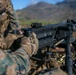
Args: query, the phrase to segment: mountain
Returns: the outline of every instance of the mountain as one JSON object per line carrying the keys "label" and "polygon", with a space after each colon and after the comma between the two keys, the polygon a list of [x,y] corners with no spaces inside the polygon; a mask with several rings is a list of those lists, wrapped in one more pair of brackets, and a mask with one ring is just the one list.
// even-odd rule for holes
{"label": "mountain", "polygon": [[34,5],[31,5],[26,8],[24,8],[21,10],[17,10],[17,13],[20,19],[32,20],[33,19],[42,20],[47,21],[58,22],[65,21],[67,19],[76,19],[76,0],[64,0],[63,2],[59,2],[56,4],[51,4],[43,2],[40,2]]}

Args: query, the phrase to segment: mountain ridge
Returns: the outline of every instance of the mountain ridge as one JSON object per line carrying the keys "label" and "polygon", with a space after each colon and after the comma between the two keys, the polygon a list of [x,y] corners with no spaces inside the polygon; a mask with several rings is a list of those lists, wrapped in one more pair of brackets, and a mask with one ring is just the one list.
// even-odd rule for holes
{"label": "mountain ridge", "polygon": [[65,21],[67,19],[76,19],[76,1],[74,0],[65,0],[62,2],[60,2],[56,4],[51,4],[43,2],[40,2],[36,4],[28,6],[27,8],[23,8],[22,10],[18,10],[17,13],[20,19],[31,20],[35,19],[39,20],[50,21],[54,21],[58,22]]}

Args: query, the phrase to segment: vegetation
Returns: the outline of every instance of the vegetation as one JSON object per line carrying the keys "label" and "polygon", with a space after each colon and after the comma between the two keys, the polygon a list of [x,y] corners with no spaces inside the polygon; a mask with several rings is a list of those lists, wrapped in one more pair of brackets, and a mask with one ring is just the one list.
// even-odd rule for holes
{"label": "vegetation", "polygon": [[33,23],[42,23],[42,25],[53,24],[58,22],[53,21],[49,21],[39,20],[34,19],[36,20],[31,20],[19,19],[20,23],[22,27],[31,27],[29,26]]}

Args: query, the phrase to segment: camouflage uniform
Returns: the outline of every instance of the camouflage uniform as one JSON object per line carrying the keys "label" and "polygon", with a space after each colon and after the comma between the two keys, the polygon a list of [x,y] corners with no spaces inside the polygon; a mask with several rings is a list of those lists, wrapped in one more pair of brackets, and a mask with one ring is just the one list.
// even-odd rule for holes
{"label": "camouflage uniform", "polygon": [[12,6],[11,0],[6,0],[7,2],[7,6],[5,3],[6,7],[7,8],[3,8],[3,9],[0,13],[0,36],[4,35],[2,36],[5,37],[7,36],[7,32],[8,33],[12,30],[16,29],[20,29],[20,28],[17,16],[15,13],[14,9],[13,8],[13,4]]}
{"label": "camouflage uniform", "polygon": [[[19,30],[20,28],[19,23],[17,17],[13,8],[13,6],[11,2],[11,0],[5,0],[8,2],[2,5],[6,5],[2,8],[0,8],[0,37],[4,39],[2,40],[6,40],[4,41],[3,42],[7,41],[6,42],[6,44],[8,48],[11,46],[15,39],[16,40],[18,38],[16,35],[12,34],[7,34],[9,33],[13,32],[11,31],[17,29]],[[13,37],[14,35],[15,37]],[[16,36],[17,38],[15,38]],[[11,38],[11,39],[10,40],[10,38]]]}
{"label": "camouflage uniform", "polygon": [[11,0],[8,0],[8,5],[6,9],[6,11],[10,20],[10,24],[12,29],[16,28],[16,29],[20,28],[20,27],[19,23],[18,18],[13,8],[13,6],[11,2]]}
{"label": "camouflage uniform", "polygon": [[[29,70],[30,66],[29,65],[29,57],[25,50],[21,48],[22,49],[17,50],[14,54],[7,52],[4,53],[6,54],[2,54],[0,50],[0,52],[2,55],[3,56],[0,55],[1,56],[0,59],[0,75],[26,75]],[[2,58],[1,59],[1,57],[2,57]]]}

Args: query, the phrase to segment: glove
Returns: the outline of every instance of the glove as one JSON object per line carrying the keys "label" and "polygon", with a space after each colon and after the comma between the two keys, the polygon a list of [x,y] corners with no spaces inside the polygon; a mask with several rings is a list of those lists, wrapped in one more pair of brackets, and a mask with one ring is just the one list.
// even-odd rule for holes
{"label": "glove", "polygon": [[30,38],[31,42],[31,43],[36,45],[36,49],[34,53],[35,55],[37,53],[39,44],[38,40],[35,33],[33,32]]}
{"label": "glove", "polygon": [[38,48],[38,41],[36,37],[36,34],[35,33],[31,33],[33,34],[29,37],[23,37],[21,40],[21,47],[24,47],[26,52],[27,52],[29,56],[31,56],[37,52]]}

